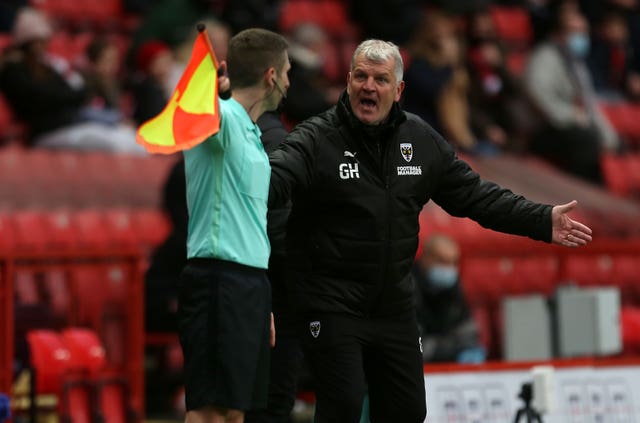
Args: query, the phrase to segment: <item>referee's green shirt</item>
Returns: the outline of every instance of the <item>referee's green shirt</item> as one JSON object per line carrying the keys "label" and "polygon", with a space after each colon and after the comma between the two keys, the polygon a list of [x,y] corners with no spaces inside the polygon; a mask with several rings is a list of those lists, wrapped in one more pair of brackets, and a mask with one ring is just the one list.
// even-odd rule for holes
{"label": "referee's green shirt", "polygon": [[238,102],[232,98],[228,100],[220,100],[221,126],[219,132],[194,148],[184,151],[188,210],[189,214],[187,249],[188,258],[217,258],[259,268],[267,269],[270,250],[266,227],[267,203],[271,168],[260,138],[261,131]]}

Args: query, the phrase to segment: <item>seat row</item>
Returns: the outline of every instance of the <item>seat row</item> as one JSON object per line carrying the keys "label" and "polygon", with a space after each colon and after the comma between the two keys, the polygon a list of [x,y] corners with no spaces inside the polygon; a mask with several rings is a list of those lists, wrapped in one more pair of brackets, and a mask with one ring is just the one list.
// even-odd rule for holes
{"label": "seat row", "polygon": [[51,252],[72,254],[79,251],[105,252],[126,249],[136,249],[146,253],[165,239],[171,229],[169,220],[159,209],[135,208],[117,208],[105,209],[93,208],[91,209],[63,209],[51,211],[39,210],[29,210],[0,213],[0,253],[10,254],[14,256],[27,255],[35,255]]}
{"label": "seat row", "polygon": [[139,156],[98,152],[83,152],[63,150],[28,149],[17,147],[0,149],[0,210],[5,209],[13,210],[17,209],[36,208],[49,209],[61,207],[73,207],[78,208],[123,206],[156,208],[160,206],[162,188],[172,166],[178,159],[178,155],[163,156],[159,155]]}
{"label": "seat row", "polygon": [[536,254],[524,256],[468,257],[461,261],[461,276],[466,297],[472,305],[486,305],[497,306],[505,296],[539,294],[550,297],[558,287],[564,284],[571,284],[584,287],[597,286],[614,286],[620,289],[622,303],[640,305],[640,250],[621,253],[604,253],[590,254],[578,252],[561,256]]}

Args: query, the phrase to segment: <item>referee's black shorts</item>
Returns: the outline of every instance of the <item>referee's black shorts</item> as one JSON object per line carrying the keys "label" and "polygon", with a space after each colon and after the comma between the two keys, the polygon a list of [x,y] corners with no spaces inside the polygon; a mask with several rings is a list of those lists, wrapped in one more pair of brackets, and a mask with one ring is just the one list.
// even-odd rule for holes
{"label": "referee's black shorts", "polygon": [[210,406],[240,410],[265,407],[267,402],[270,348],[269,344],[271,301],[271,289],[265,270],[246,266],[231,262],[213,259],[190,259],[181,274],[179,282],[179,335],[184,357],[184,369],[186,404],[187,411]]}

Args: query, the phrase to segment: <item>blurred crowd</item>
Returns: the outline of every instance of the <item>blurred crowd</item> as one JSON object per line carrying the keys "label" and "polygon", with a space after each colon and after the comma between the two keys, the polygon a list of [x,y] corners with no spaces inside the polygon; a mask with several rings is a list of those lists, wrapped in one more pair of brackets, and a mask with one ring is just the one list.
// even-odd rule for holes
{"label": "blurred crowd", "polygon": [[291,86],[281,115],[288,128],[334,104],[344,87],[352,49],[360,40],[373,37],[394,41],[403,51],[406,87],[401,101],[405,109],[424,118],[462,152],[472,155],[494,155],[506,152],[537,155],[571,174],[595,184],[603,184],[600,158],[603,153],[621,154],[636,149],[638,141],[621,136],[602,109],[605,104],[632,104],[640,99],[640,3],[636,0],[505,0],[501,1],[353,0],[122,0],[116,4],[120,16],[106,17],[99,25],[40,6],[48,2],[13,1],[1,2],[0,37],[0,96],[13,120],[19,122],[22,132],[12,139],[0,131],[3,143],[18,142],[28,147],[68,148],[130,154],[147,154],[135,142],[135,128],[163,110],[190,56],[197,21],[206,23],[218,60],[225,60],[227,42],[235,32],[255,25],[282,32],[290,40]]}

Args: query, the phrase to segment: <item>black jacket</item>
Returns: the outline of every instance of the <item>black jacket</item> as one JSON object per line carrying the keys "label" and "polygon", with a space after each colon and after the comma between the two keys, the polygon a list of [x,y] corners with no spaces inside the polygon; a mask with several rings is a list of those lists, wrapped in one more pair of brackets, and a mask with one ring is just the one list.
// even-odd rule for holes
{"label": "black jacket", "polygon": [[287,229],[287,263],[291,272],[290,287],[296,305],[303,311],[340,312],[363,316],[396,314],[411,310],[413,294],[410,272],[418,243],[419,215],[425,203],[432,199],[453,216],[469,216],[485,227],[549,242],[551,238],[551,206],[533,203],[493,183],[484,181],[463,161],[458,159],[452,147],[426,123],[415,115],[404,112],[395,104],[388,123],[376,128],[363,125],[352,115],[345,92],[337,106],[298,125],[279,148],[270,155],[272,171],[269,205],[276,205],[292,197],[293,205]]}

